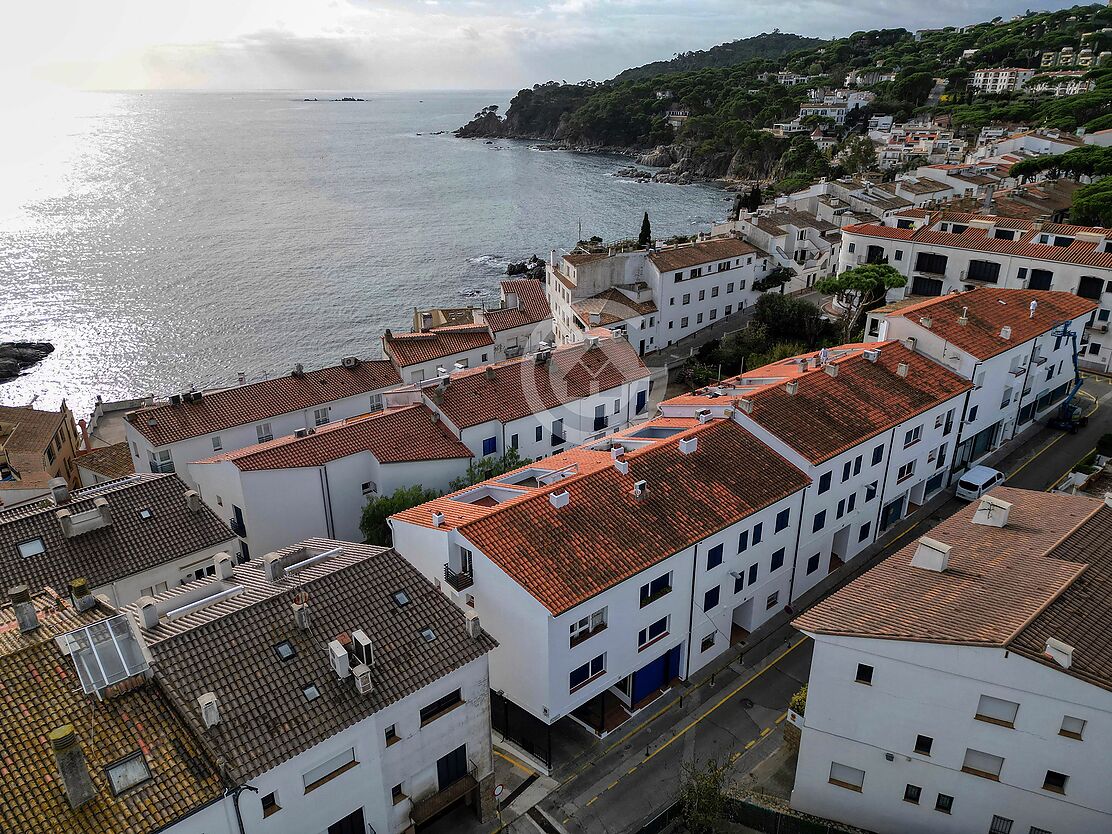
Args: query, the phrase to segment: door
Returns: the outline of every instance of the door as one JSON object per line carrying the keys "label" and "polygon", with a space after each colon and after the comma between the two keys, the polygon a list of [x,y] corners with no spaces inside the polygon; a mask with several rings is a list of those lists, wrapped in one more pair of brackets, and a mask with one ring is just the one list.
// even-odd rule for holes
{"label": "door", "polygon": [[639,345],[639,355],[644,356],[645,352],[645,340],[641,338]]}
{"label": "door", "polygon": [[886,506],[882,513],[880,526],[882,530],[886,529],[892,524],[898,521],[902,516],[905,497],[901,496]]}
{"label": "door", "polygon": [[444,790],[467,774],[466,743],[438,760],[437,767],[439,790]]}
{"label": "door", "polygon": [[631,701],[635,705],[656,690],[662,688],[667,681],[669,653],[665,653],[634,673]]}
{"label": "door", "polygon": [[638,414],[642,413],[645,409],[647,405],[647,391],[640,391],[637,393],[636,400],[635,413]]}
{"label": "door", "polygon": [[360,808],[336,823],[329,826],[327,830],[327,834],[365,834],[366,829],[364,821],[363,810],[364,809]]}
{"label": "door", "polygon": [[941,295],[943,287],[943,281],[938,279],[929,278],[922,276],[914,276],[912,283],[912,294],[924,296],[937,296]]}

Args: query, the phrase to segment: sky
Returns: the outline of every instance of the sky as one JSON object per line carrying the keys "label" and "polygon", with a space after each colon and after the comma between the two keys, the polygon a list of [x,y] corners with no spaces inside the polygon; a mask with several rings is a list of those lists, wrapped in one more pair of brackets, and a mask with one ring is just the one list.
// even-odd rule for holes
{"label": "sky", "polygon": [[[1024,12],[1030,0],[938,0],[928,3],[917,0],[755,0],[175,0],[11,0],[0,17],[0,91],[50,86],[72,89],[293,89],[316,90],[511,89],[548,80],[606,79],[625,68],[775,29],[826,39],[861,29],[903,27],[909,29],[965,24]],[[1074,4],[1058,0],[1046,8],[1063,8]]]}

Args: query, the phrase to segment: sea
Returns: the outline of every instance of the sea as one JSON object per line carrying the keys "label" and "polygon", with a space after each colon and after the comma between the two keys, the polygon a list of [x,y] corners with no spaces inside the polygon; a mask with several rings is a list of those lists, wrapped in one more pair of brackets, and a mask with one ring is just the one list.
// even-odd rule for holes
{"label": "sea", "polygon": [[[88,414],[97,395],[108,401],[254,380],[287,373],[296,362],[310,368],[338,363],[343,356],[379,357],[384,329],[410,329],[414,307],[494,304],[508,263],[572,246],[581,237],[635,237],[647,210],[655,237],[695,233],[728,212],[730,197],[714,186],[641,183],[613,176],[630,159],[547,149],[526,141],[460,140],[449,134],[487,104],[507,105],[511,91],[373,93],[300,91],[238,93],[140,92],[14,97],[0,105],[7,127],[0,139],[0,340],[49,341],[57,348],[49,358],[16,380],[0,386],[0,403],[56,407],[64,397],[77,416]],[[365,101],[331,101],[348,95]]]}

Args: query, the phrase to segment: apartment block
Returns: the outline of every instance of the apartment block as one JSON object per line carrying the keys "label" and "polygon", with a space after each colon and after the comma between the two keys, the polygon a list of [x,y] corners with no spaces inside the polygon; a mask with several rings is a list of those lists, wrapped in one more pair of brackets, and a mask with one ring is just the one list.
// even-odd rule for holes
{"label": "apartment block", "polygon": [[268,441],[307,427],[320,427],[331,422],[382,409],[382,394],[402,381],[395,366],[386,360],[365,361],[351,356],[340,365],[307,372],[299,366],[288,375],[246,385],[207,392],[187,392],[127,413],[126,434],[136,472],[176,472],[192,486],[187,464],[225,452]]}
{"label": "apartment block", "polygon": [[13,506],[35,500],[49,494],[51,479],[63,478],[71,489],[81,485],[75,462],[79,440],[72,414],[64,402],[57,412],[28,407],[0,406],[0,507]]}
{"label": "apartment block", "polygon": [[1020,89],[1037,74],[1037,70],[1033,69],[1008,67],[973,70],[970,84],[975,90],[985,93],[1000,93],[1016,91]]}
{"label": "apartment block", "polygon": [[930,834],[971,831],[1076,834],[1108,830],[1112,824],[1112,798],[1107,789],[1107,750],[1112,741],[1112,675],[1105,632],[1094,625],[1108,620],[1108,596],[1099,591],[1112,579],[1112,511],[1104,500],[997,487],[799,617],[794,624],[815,641],[805,711],[798,721],[802,736],[791,804],[798,810],[872,830]]}
{"label": "apartment block", "polygon": [[891,292],[888,300],[895,301],[908,295],[933,296],[985,286],[1013,289],[1050,290],[1071,293],[1099,304],[1080,337],[1082,367],[1106,370],[1111,356],[1106,329],[1112,314],[1112,246],[1112,231],[1099,227],[1085,227],[958,212],[909,210],[879,222],[844,227],[839,271],[867,262],[887,262],[909,278],[907,287]]}
{"label": "apartment block", "polygon": [[789,207],[769,206],[762,207],[755,212],[741,212],[736,220],[713,224],[712,235],[736,234],[762,251],[767,252],[776,265],[791,270],[793,277],[786,287],[788,291],[810,287],[819,279],[836,272],[840,242],[840,230],[837,224],[823,220],[811,213]]}

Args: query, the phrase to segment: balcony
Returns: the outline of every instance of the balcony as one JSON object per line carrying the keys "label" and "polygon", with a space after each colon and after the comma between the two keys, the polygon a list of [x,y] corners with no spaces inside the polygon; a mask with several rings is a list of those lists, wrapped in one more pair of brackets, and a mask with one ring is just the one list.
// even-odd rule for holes
{"label": "balcony", "polygon": [[601,622],[592,628],[581,631],[570,638],[569,647],[574,648],[602,631],[606,630],[607,626],[607,622]]}
{"label": "balcony", "polygon": [[241,538],[246,538],[247,535],[244,522],[242,520],[233,517],[228,524],[230,528],[235,535]]}
{"label": "balcony", "polygon": [[479,787],[478,779],[476,777],[476,768],[472,769],[450,784],[436,792],[414,801],[410,813],[410,818],[414,825],[419,826],[433,818]]}
{"label": "balcony", "polygon": [[553,433],[551,437],[551,445],[554,447],[561,445],[565,442],[566,438],[559,434]]}
{"label": "balcony", "polygon": [[447,563],[444,566],[444,573],[445,581],[453,588],[457,591],[463,591],[473,585],[473,572],[469,571],[463,571],[457,572],[452,570]]}
{"label": "balcony", "polygon": [[609,424],[609,418],[606,416],[595,416],[593,424],[593,430],[598,431],[607,428]]}

